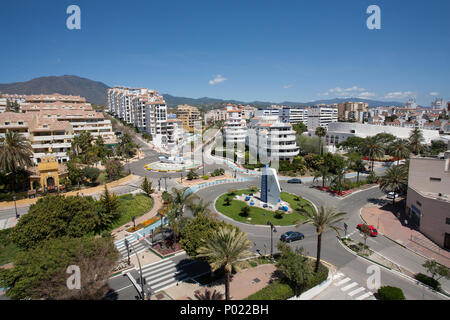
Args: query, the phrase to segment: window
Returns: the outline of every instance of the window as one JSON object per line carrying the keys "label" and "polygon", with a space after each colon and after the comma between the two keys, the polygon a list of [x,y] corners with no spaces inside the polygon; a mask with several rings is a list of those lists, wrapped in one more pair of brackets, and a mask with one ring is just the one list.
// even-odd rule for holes
{"label": "window", "polygon": [[417,201],[416,200],[417,205],[422,206],[421,202]]}
{"label": "window", "polygon": [[440,183],[441,179],[441,178],[430,177],[430,181],[439,181]]}

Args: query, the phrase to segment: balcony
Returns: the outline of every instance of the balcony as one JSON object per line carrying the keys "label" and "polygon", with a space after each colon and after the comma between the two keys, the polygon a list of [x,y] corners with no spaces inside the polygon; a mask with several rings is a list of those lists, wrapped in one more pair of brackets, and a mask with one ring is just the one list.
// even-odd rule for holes
{"label": "balcony", "polygon": [[52,135],[49,135],[45,136],[33,136],[32,142],[33,141],[50,141],[66,139],[73,139],[74,137],[74,135],[56,135],[50,136]]}

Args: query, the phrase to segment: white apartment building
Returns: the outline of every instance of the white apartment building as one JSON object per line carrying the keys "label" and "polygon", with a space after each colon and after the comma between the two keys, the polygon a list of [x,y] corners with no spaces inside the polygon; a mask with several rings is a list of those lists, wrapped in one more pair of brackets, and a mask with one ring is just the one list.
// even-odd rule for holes
{"label": "white apartment building", "polygon": [[184,133],[183,126],[183,121],[180,119],[170,119],[168,120],[167,121],[167,144],[169,148],[172,148],[178,146],[183,140]]}
{"label": "white apartment building", "polygon": [[292,124],[296,124],[301,122],[305,124],[306,126],[308,123],[308,109],[304,107],[284,107],[282,108],[280,117],[282,122],[284,122]]}
{"label": "white apartment building", "polygon": [[308,113],[308,119],[307,123],[308,131],[315,131],[317,127],[321,127],[328,128],[329,124],[333,123],[338,122],[338,110],[336,107],[326,106],[314,106],[309,108]]}
{"label": "white apartment building", "polygon": [[252,155],[260,154],[260,159],[277,160],[285,160],[292,161],[294,157],[299,154],[299,148],[296,143],[296,133],[292,128],[292,124],[281,122],[279,116],[268,116],[254,117],[250,124],[249,136],[247,140],[247,144]]}
{"label": "white apartment building", "polygon": [[436,98],[431,104],[431,108],[434,109],[444,109],[445,107],[445,101],[441,98]]}
{"label": "white apartment building", "polygon": [[4,112],[6,111],[7,103],[7,99],[5,98],[0,98],[0,112]]}
{"label": "white apartment building", "polygon": [[[341,122],[329,123],[327,134],[325,140],[328,145],[334,146],[344,141],[350,137],[358,137],[365,138],[369,136],[374,136],[380,133],[389,133],[401,139],[408,139],[411,133],[414,128],[397,127],[391,126],[377,125]],[[432,140],[437,140],[440,138],[438,130],[422,130],[425,141],[425,143],[430,144]]]}
{"label": "white apartment building", "polygon": [[223,128],[224,132],[224,141],[227,145],[230,144],[244,144],[246,140],[247,131],[247,127],[246,122],[242,117],[242,111],[239,107],[231,105],[227,105],[226,107],[227,117],[226,115],[227,120],[226,120]]}

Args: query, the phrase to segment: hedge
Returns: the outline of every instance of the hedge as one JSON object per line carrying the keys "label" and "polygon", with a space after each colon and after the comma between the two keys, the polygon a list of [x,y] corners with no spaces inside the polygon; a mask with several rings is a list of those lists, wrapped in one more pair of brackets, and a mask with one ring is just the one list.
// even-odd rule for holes
{"label": "hedge", "polygon": [[377,298],[380,300],[406,300],[402,291],[400,288],[389,286],[383,286],[378,289],[377,294]]}
{"label": "hedge", "polygon": [[264,288],[246,298],[245,300],[286,300],[291,297],[295,295],[293,290],[289,285],[280,281],[281,280],[276,280]]}
{"label": "hedge", "polygon": [[440,284],[437,280],[433,279],[433,278],[421,273],[419,273],[415,275],[415,279],[429,286],[438,291],[440,291]]}

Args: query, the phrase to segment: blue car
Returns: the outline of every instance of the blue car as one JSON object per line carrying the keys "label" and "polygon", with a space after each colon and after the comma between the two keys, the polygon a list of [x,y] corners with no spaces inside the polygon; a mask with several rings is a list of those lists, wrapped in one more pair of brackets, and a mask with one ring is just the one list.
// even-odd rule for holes
{"label": "blue car", "polygon": [[290,242],[304,239],[304,235],[302,233],[293,231],[288,231],[281,236],[280,239],[283,242],[290,243]]}

